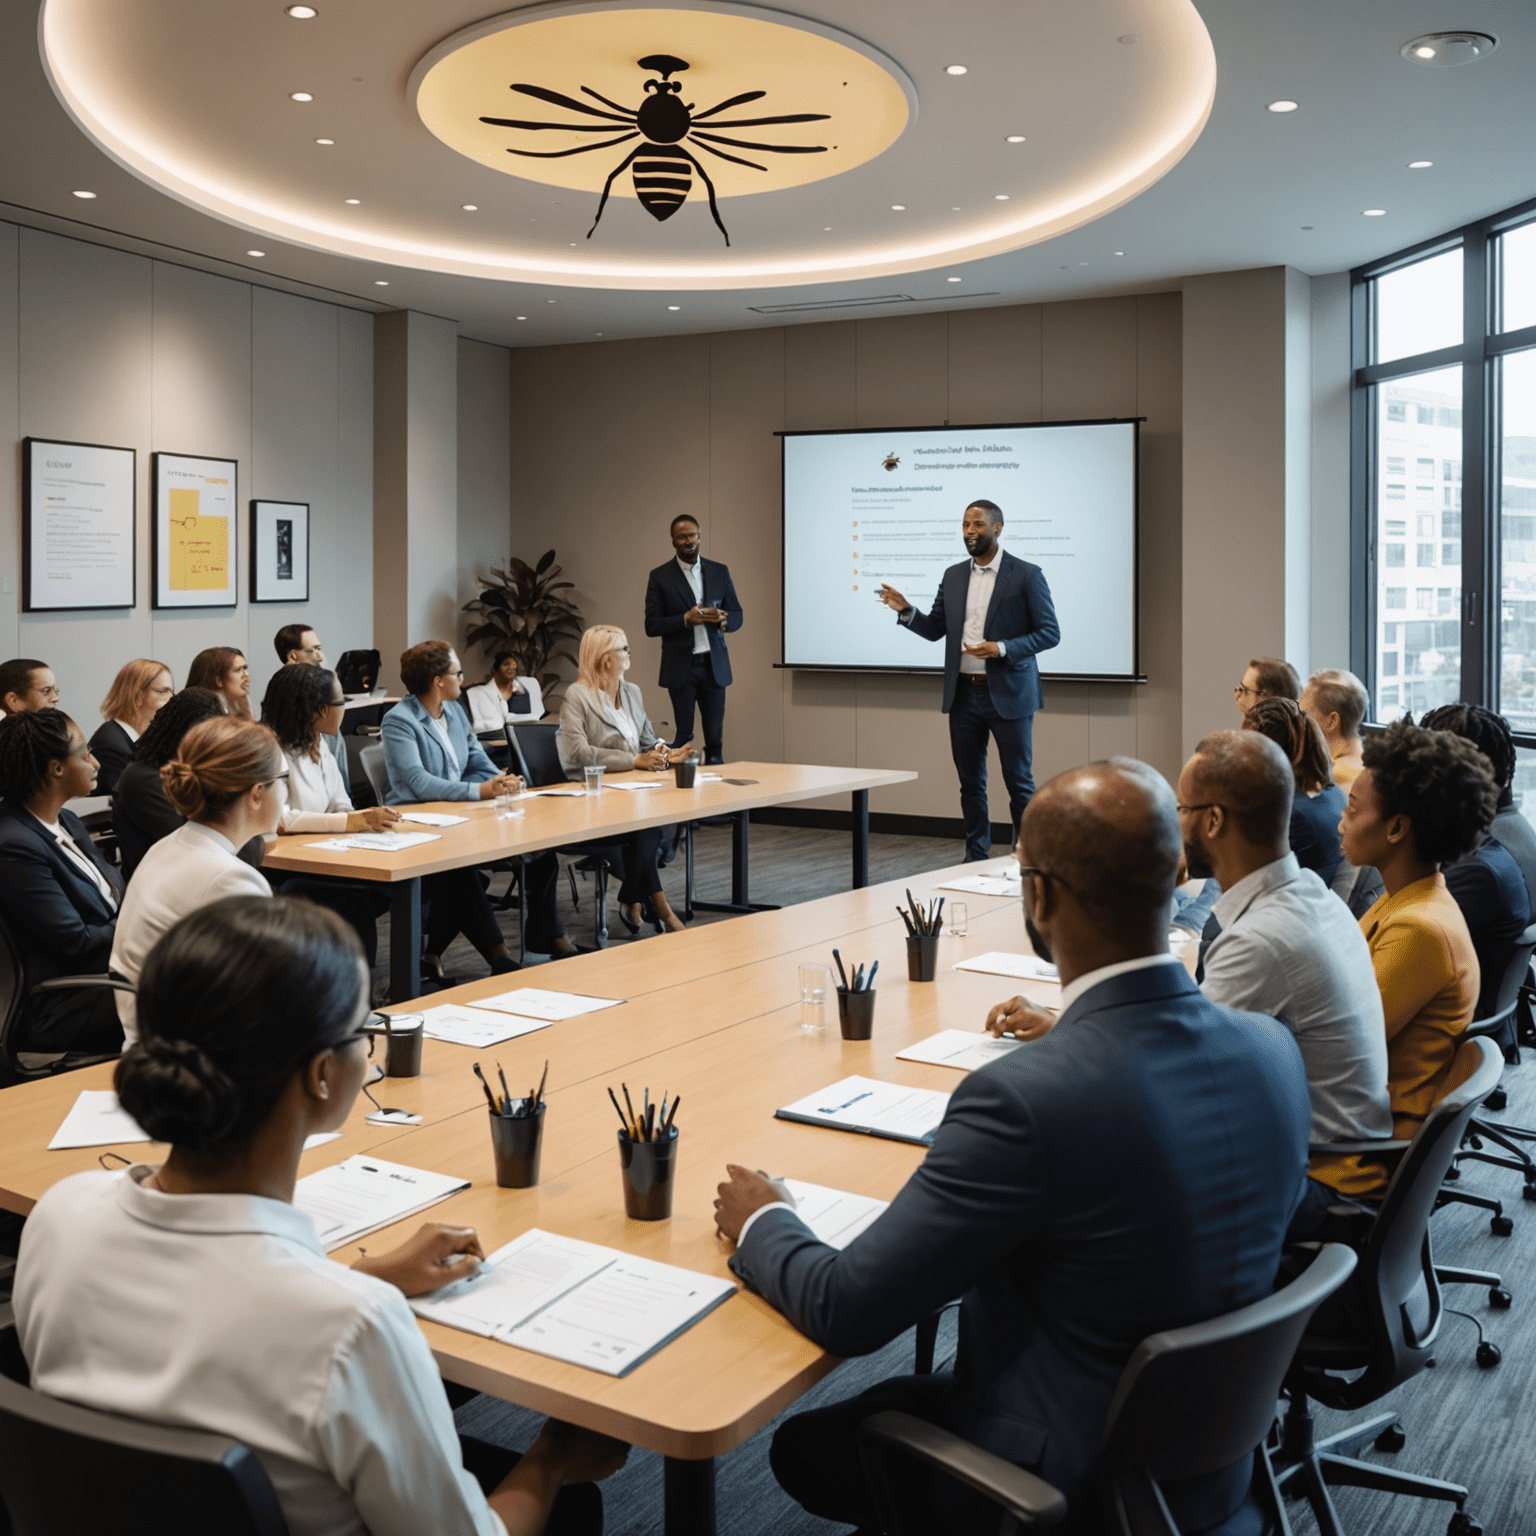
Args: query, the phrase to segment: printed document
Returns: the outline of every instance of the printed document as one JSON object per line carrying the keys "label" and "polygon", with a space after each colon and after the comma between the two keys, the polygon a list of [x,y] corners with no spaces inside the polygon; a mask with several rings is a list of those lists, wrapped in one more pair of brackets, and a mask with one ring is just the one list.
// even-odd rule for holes
{"label": "printed document", "polygon": [[852,1131],[922,1145],[929,1145],[947,1107],[949,1095],[935,1091],[904,1087],[858,1076],[851,1076],[776,1112],[776,1118]]}
{"label": "printed document", "polygon": [[[121,1107],[114,1090],[86,1090],[81,1092],[49,1144],[47,1149],[55,1150],[130,1143],[148,1143],[151,1139]],[[307,1138],[304,1145],[305,1151],[341,1137],[342,1132],[316,1133]]]}
{"label": "printed document", "polygon": [[1005,952],[989,952],[956,963],[953,969],[1005,976],[1019,979],[1060,983],[1057,967],[1031,955],[1014,954]]}
{"label": "printed document", "polygon": [[949,1029],[931,1036],[898,1053],[898,1059],[921,1062],[970,1071],[1008,1055],[1025,1042],[1013,1039],[998,1039],[986,1033]]}
{"label": "printed document", "polygon": [[480,1009],[488,1009],[543,1021],[550,1023],[621,1005],[626,1000],[595,997],[536,988],[520,988],[502,994],[476,999],[475,1006]]}
{"label": "printed document", "polygon": [[322,1246],[329,1252],[382,1227],[391,1225],[470,1186],[469,1180],[400,1165],[361,1154],[297,1180],[293,1204],[313,1218]]}
{"label": "printed document", "polygon": [[429,826],[444,827],[462,823],[468,821],[469,817],[462,815],[414,811],[401,813],[400,820]]}
{"label": "printed document", "polygon": [[839,1250],[845,1248],[888,1208],[887,1202],[794,1179],[785,1178],[775,1181],[787,1189],[793,1199],[796,1213],[819,1240]]}
{"label": "printed document", "polygon": [[441,1005],[422,1011],[424,1031],[427,1037],[476,1048],[483,1048],[549,1027],[550,1020],[526,1018],[469,1006]]}
{"label": "printed document", "polygon": [[306,846],[330,851],[345,851],[354,850],[396,852],[440,839],[441,833],[414,833],[380,832],[376,833],[362,833],[319,841]]}

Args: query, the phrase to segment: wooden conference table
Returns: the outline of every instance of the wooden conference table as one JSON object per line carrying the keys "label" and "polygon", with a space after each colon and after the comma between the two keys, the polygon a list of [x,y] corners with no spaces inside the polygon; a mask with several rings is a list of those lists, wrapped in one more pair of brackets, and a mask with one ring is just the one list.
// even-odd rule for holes
{"label": "wooden conference table", "polygon": [[[369,1126],[360,1100],[341,1139],[303,1154],[301,1175],[361,1152],[473,1180],[467,1191],[364,1241],[374,1252],[404,1240],[425,1220],[474,1225],[488,1253],[533,1226],[721,1276],[732,1247],[714,1232],[712,1201],[727,1160],[888,1200],[922,1160],[922,1148],[777,1120],[774,1110],[851,1073],[951,1092],[962,1078],[956,1070],[896,1060],[896,1052],[944,1027],[980,1028],[990,1005],[1019,991],[1050,1001],[1050,985],[951,970],[954,961],[991,950],[1028,951],[1017,898],[941,893],[970,907],[969,936],[941,940],[936,983],[906,981],[904,929],[893,909],[907,886],[922,901],[959,867],[553,963],[527,978],[546,988],[626,999],[625,1005],[558,1024],[481,1052],[428,1039],[420,1079],[388,1079],[374,1090],[383,1103],[423,1115],[420,1128]],[[657,1451],[665,1459],[665,1527],[670,1536],[702,1536],[715,1531],[713,1458],[741,1444],[839,1364],[754,1295],[741,1291],[623,1378],[615,1379],[430,1322],[422,1325],[445,1378]],[[96,1165],[103,1148],[48,1152],[44,1148],[80,1089],[110,1086],[111,1064],[0,1091],[0,1206],[22,1213],[58,1178]],[[614,1112],[604,1090],[621,1082],[680,1095],[678,1171],[672,1219],[655,1223],[629,1221],[623,1212]],[[485,1104],[469,1064],[500,1060],[516,1093],[550,1062],[540,1187],[503,1190],[495,1185]],[[801,1030],[797,967],[803,961],[830,964],[834,945],[847,963],[880,961],[873,1040],[842,1041],[832,1007],[826,1030]],[[518,984],[519,978],[495,977],[444,992],[431,1002],[471,1002]],[[114,1149],[130,1160],[156,1160],[142,1144]],[[350,1263],[355,1245],[334,1254]]]}
{"label": "wooden conference table", "polygon": [[[746,823],[749,810],[849,792],[853,800],[853,887],[868,885],[868,790],[916,779],[914,771],[746,762],[709,768],[723,778],[678,790],[670,774],[635,772],[607,776],[602,794],[533,795],[518,802],[526,814],[517,820],[497,820],[492,801],[439,802],[401,809],[465,815],[468,821],[437,829],[403,824],[400,830],[440,832],[438,839],[393,854],[361,850],[336,851],[317,846],[337,835],[284,837],[268,847],[263,868],[280,872],[382,883],[391,886],[391,998],[398,1002],[420,995],[421,880],[424,876],[666,825],[726,814],[738,818],[733,844],[733,904],[748,908]],[[613,789],[613,783],[642,782],[654,786],[639,793]]]}

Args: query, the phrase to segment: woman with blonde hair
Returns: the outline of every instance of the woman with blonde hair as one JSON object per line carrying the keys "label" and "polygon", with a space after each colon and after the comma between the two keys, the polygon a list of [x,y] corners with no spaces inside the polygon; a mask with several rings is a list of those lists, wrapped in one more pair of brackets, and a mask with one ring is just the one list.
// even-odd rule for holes
{"label": "woman with blonde hair", "polygon": [[[110,959],[110,971],[136,984],[145,959],[159,938],[184,916],[226,896],[273,894],[264,875],[237,857],[237,850],[254,837],[275,834],[286,801],[281,782],[286,778],[282,752],[272,731],[254,722],[220,715],[196,723],[182,739],[177,755],[161,766],[160,775],[167,796],[187,822],[149,847],[131,880],[120,913]],[[137,1037],[134,997],[118,992],[117,1009],[130,1045]]]}
{"label": "woman with blonde hair", "polygon": [[[562,769],[573,779],[580,779],[588,766],[601,766],[615,771],[663,769],[690,751],[685,745],[673,753],[659,740],[647,717],[640,688],[625,679],[631,660],[626,632],[612,625],[597,625],[585,630],[579,646],[579,680],[567,689],[560,716],[557,748]],[[657,861],[661,833],[655,828],[633,833],[621,843],[625,850],[625,876],[619,895],[621,919],[632,934],[639,931],[642,902],[648,899],[660,922],[668,931],[682,931],[683,923],[672,910],[663,891]]]}
{"label": "woman with blonde hair", "polygon": [[158,661],[140,658],[126,663],[119,671],[99,710],[105,722],[89,740],[90,751],[100,765],[95,793],[112,795],[119,776],[128,763],[134,747],[156,713],[172,696],[175,690],[170,669]]}
{"label": "woman with blonde hair", "polygon": [[248,720],[254,718],[249,698],[251,683],[249,666],[243,653],[234,647],[216,646],[201,651],[194,659],[189,670],[186,684],[187,688],[203,688],[218,693],[224,699],[230,715]]}

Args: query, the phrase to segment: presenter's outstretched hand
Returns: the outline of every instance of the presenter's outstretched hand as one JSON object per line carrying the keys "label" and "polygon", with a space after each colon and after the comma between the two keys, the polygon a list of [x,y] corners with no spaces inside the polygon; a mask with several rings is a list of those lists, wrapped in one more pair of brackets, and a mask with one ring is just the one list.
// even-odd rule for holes
{"label": "presenter's outstretched hand", "polygon": [[986,1028],[995,1037],[1011,1034],[1016,1040],[1029,1041],[1039,1039],[1052,1030],[1056,1022],[1056,1015],[1021,996],[1016,996],[992,1008],[987,1018]]}
{"label": "presenter's outstretched hand", "polygon": [[879,600],[899,614],[911,606],[900,592],[886,584],[882,584],[877,591],[876,595]]}

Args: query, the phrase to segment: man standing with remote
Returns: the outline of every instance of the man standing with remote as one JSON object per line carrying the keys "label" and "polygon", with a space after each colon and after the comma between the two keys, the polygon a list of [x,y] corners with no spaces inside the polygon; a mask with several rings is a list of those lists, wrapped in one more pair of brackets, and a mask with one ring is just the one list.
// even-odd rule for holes
{"label": "man standing with remote", "polygon": [[725,634],[739,629],[744,618],[727,565],[702,558],[700,526],[697,519],[685,513],[673,519],[669,532],[676,557],[650,572],[645,602],[645,634],[663,640],[659,684],[668,690],[674,710],[674,749],[692,740],[696,702],[702,722],[705,763],[722,764],[725,690],[733,680]]}
{"label": "man standing with remote", "polygon": [[961,533],[970,559],[946,569],[930,613],[920,613],[900,592],[882,583],[877,598],[898,613],[898,622],[927,640],[946,640],[942,711],[948,715],[953,758],[959,774],[968,863],[988,858],[992,847],[986,760],[989,733],[996,742],[1010,801],[1010,816],[1015,843],[1021,818],[1035,790],[1032,775],[1032,717],[1043,701],[1036,655],[1059,644],[1060,632],[1048,585],[1041,569],[1000,550],[1004,516],[997,504],[979,499],[965,509]]}

